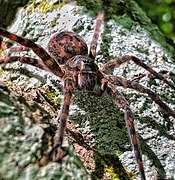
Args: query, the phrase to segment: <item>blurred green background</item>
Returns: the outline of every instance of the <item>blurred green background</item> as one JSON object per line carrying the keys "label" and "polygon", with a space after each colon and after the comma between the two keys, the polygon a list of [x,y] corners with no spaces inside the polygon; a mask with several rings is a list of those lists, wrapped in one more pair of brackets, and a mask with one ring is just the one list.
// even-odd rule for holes
{"label": "blurred green background", "polygon": [[144,10],[149,18],[152,20],[152,23],[156,24],[160,29],[166,36],[167,37],[173,40],[173,41],[175,45],[175,24],[174,26],[175,18],[175,0],[135,0]]}

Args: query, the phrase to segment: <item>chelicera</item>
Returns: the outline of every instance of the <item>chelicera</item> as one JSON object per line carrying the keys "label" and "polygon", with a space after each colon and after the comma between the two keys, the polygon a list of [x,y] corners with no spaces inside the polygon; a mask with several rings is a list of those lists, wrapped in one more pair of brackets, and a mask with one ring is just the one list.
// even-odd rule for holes
{"label": "chelicera", "polygon": [[[130,138],[134,151],[141,179],[146,180],[142,158],[134,125],[134,118],[128,102],[117,89],[117,86],[120,86],[136,90],[141,93],[145,93],[167,113],[171,116],[175,117],[175,111],[162,101],[159,96],[150,89],[139,84],[139,80],[141,76],[137,78],[129,80],[125,79],[125,78],[107,74],[108,70],[113,70],[125,62],[132,61],[145,69],[155,76],[156,78],[161,80],[175,90],[175,86],[169,81],[146,64],[141,60],[134,56],[127,55],[110,60],[100,68],[95,64],[97,41],[99,36],[101,23],[103,22],[104,16],[104,12],[100,11],[98,14],[96,20],[93,37],[91,43],[89,53],[88,52],[88,48],[84,39],[75,33],[66,31],[55,34],[50,40],[48,44],[48,52],[43,48],[32,41],[28,39],[20,37],[1,28],[0,29],[0,35],[8,38],[22,45],[19,47],[12,47],[9,51],[6,57],[0,59],[0,63],[11,63],[17,61],[31,65],[51,72],[63,80],[64,98],[60,116],[59,134],[57,143],[50,152],[48,158],[53,161],[55,155],[56,157],[57,149],[62,146],[64,134],[73,92],[78,90],[82,91],[83,90],[91,92],[94,95],[101,96],[104,92],[108,93],[111,98],[121,110],[122,109],[124,112]],[[28,57],[12,56],[11,53],[17,51],[28,51],[31,50],[40,58],[38,59]],[[95,85],[99,85],[99,93],[93,92]]]}

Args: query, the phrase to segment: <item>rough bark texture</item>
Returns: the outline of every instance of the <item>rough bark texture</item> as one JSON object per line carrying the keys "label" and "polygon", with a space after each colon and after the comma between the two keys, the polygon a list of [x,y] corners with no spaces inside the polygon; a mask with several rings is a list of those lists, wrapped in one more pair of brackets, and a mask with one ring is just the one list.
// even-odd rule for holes
{"label": "rough bark texture", "polygon": [[[53,138],[57,128],[57,123],[53,120],[56,116],[56,112],[60,109],[61,103],[61,90],[58,79],[49,74],[32,69],[28,66],[17,64],[3,66],[1,73],[0,98],[0,162],[1,166],[0,171],[0,176],[4,179],[24,179],[25,177],[31,179],[70,179],[129,179],[135,175],[129,172],[138,172],[130,145],[123,114],[106,94],[100,98],[94,97],[87,93],[75,93],[74,101],[71,110],[66,137],[66,141],[73,145],[74,150],[67,144],[63,145],[68,150],[68,154],[61,165],[58,163],[50,163],[43,167],[39,167],[40,159],[50,149],[53,142]],[[85,38],[89,46],[93,31],[94,15],[101,7],[105,8],[106,15],[105,20],[105,26],[98,51],[97,60],[98,63],[103,63],[113,57],[129,54],[137,56],[175,82],[174,73],[173,54],[172,56],[173,47],[167,44],[163,36],[159,31],[150,21],[134,1],[126,2],[122,1],[110,1],[104,1],[105,5],[100,1],[78,1],[78,4],[87,7],[83,9],[72,4],[68,5],[58,4],[51,9],[52,5],[46,7],[40,3],[34,5],[36,11],[35,13],[32,5],[22,11],[17,23],[9,30],[13,32],[31,39],[45,47],[51,35],[58,31],[67,30],[75,31]],[[144,162],[148,179],[167,178],[173,177],[175,173],[172,167],[175,159],[174,142],[175,138],[174,131],[175,124],[174,119],[169,117],[162,111],[145,95],[132,91],[127,91],[119,88],[130,103],[131,107],[135,114],[137,127],[142,151],[144,155]],[[175,110],[175,96],[173,91],[165,85],[151,76],[146,72],[132,63],[127,63],[115,71],[115,74],[125,76],[130,79],[136,74],[143,73],[146,75],[141,81],[142,84],[152,89],[161,96],[163,100],[171,105]],[[74,151],[78,154],[81,160],[74,154]],[[63,6],[61,10],[55,8]],[[46,12],[37,12],[42,9]],[[122,160],[122,165],[117,156]]]}

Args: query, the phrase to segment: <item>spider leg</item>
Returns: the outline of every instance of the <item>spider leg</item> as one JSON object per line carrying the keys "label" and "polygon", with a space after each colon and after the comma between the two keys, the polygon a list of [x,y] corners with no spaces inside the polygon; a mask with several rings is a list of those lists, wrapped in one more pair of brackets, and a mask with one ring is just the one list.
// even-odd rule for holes
{"label": "spider leg", "polygon": [[135,156],[138,166],[139,171],[141,178],[141,180],[146,180],[144,169],[143,165],[141,152],[140,149],[138,142],[138,137],[137,139],[136,131],[134,125],[134,119],[133,114],[126,99],[121,95],[113,84],[109,83],[108,84],[107,89],[107,93],[111,96],[114,101],[119,107],[120,108],[124,111],[126,124],[127,124],[129,134],[132,144],[134,150]]}
{"label": "spider leg", "polygon": [[63,72],[57,62],[48,54],[46,50],[39,45],[38,45],[32,41],[26,38],[23,38],[14,34],[9,32],[2,28],[0,28],[0,35],[1,35],[10,39],[11,40],[12,40],[24,46],[32,49],[34,53],[40,57],[45,65],[47,66],[49,70],[59,77],[62,77],[64,73]]}
{"label": "spider leg", "polygon": [[139,92],[146,94],[148,94],[149,97],[157,104],[162,108],[170,115],[174,117],[175,117],[175,111],[172,110],[168,105],[163,102],[157,94],[148,88],[145,87],[139,84],[138,81],[133,80],[132,82],[132,80],[128,80],[122,77],[115,76],[111,75],[108,75],[107,78],[111,83],[115,85],[124,87],[125,88],[130,88],[138,91]]}
{"label": "spider leg", "polygon": [[70,102],[71,104],[72,93],[73,89],[72,80],[68,78],[69,79],[65,79],[64,86],[65,91],[64,94],[64,99],[62,109],[61,108],[60,121],[59,130],[58,139],[56,143],[56,144],[51,151],[50,150],[49,157],[47,157],[53,161],[57,161],[60,157],[58,157],[59,155],[57,157],[58,148],[60,148],[62,146],[64,134],[66,127],[67,120],[69,112]]}
{"label": "spider leg", "polygon": [[7,49],[6,48],[5,42],[4,42],[2,37],[0,35],[0,51],[2,49],[3,50]]}
{"label": "spider leg", "polygon": [[15,52],[30,51],[32,49],[27,47],[21,46],[17,46],[15,47],[11,47],[8,52],[7,55],[7,56],[11,56],[12,53]]}
{"label": "spider leg", "polygon": [[97,16],[96,18],[96,22],[94,30],[94,32],[90,46],[90,50],[89,55],[90,58],[95,59],[96,55],[97,42],[99,37],[100,29],[102,22],[104,18],[104,12],[102,11],[100,11]]}
{"label": "spider leg", "polygon": [[173,89],[175,89],[175,85],[173,84],[160,74],[158,73],[149,66],[146,64],[145,64],[143,60],[141,60],[134,56],[124,55],[126,56],[119,57],[121,58],[113,59],[111,60],[104,65],[101,69],[101,70],[103,73],[107,73],[109,70],[113,70],[114,68],[118,67],[122,64],[129,61],[132,61],[138,65],[142,67],[152,74],[158,79],[162,80],[163,82],[167,84]]}
{"label": "spider leg", "polygon": [[4,64],[11,63],[18,61],[22,63],[28,64],[33,66],[44,70],[48,70],[47,67],[45,67],[42,60],[41,59],[37,59],[28,57],[23,57],[13,56],[9,56],[11,57],[0,58],[0,64]]}
{"label": "spider leg", "polygon": [[3,57],[3,52],[6,48],[6,46],[5,42],[4,42],[2,37],[0,35],[0,57]]}

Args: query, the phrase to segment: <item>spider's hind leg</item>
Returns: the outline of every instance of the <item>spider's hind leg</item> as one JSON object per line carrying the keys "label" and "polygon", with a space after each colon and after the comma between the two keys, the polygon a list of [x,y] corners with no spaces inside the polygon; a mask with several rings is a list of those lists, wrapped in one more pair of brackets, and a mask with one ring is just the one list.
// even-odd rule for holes
{"label": "spider's hind leg", "polygon": [[18,61],[22,63],[23,65],[23,63],[28,64],[41,69],[48,70],[44,65],[41,59],[37,59],[28,57],[12,56],[11,57],[12,53],[20,52],[24,52],[24,51],[28,52],[32,49],[31,48],[23,46],[14,46],[16,47],[11,47],[8,51],[5,57],[4,58],[0,58],[0,64],[1,64],[5,63],[3,64],[12,63]]}
{"label": "spider's hind leg", "polygon": [[114,68],[118,67],[122,64],[127,62],[132,61],[136,64],[142,67],[148,71],[149,73],[153,74],[156,78],[161,80],[165,83],[169,85],[172,89],[175,89],[175,85],[169,81],[159,73],[157,72],[152,68],[146,64],[145,64],[143,60],[141,60],[134,56],[124,55],[126,56],[123,56],[119,58],[113,59],[109,61],[103,66],[102,65],[101,71],[104,73],[108,73],[108,71],[112,70],[113,72]]}

